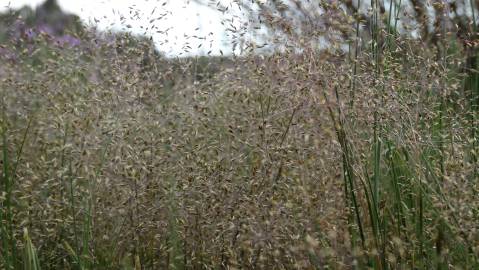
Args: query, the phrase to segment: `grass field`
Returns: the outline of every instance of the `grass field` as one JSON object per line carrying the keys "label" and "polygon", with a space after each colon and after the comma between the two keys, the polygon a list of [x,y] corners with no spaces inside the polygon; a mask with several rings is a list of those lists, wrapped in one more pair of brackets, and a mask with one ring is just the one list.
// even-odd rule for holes
{"label": "grass field", "polygon": [[479,83],[476,48],[466,52],[455,38],[443,38],[436,46],[389,31],[381,32],[376,21],[377,30],[365,44],[352,40],[349,52],[304,47],[300,52],[288,49],[262,55],[248,54],[238,57],[199,57],[168,59],[155,53],[148,42],[123,34],[114,41],[95,41],[94,33],[85,33],[81,45],[69,47],[56,44],[45,34],[32,40],[2,46],[16,54],[15,58],[3,56],[0,71],[0,147],[1,151],[0,206],[0,269],[411,269],[479,269]]}

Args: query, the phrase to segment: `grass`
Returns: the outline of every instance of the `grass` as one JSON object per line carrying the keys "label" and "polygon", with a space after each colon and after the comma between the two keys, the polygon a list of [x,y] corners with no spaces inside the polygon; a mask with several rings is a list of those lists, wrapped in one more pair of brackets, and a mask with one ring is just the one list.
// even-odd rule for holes
{"label": "grass", "polygon": [[36,249],[33,244],[29,236],[28,231],[25,227],[23,238],[24,236],[24,250],[23,265],[23,269],[26,270],[37,270],[41,269],[40,266],[38,258]]}
{"label": "grass", "polygon": [[[445,37],[440,48],[402,36],[398,29],[399,4],[395,2],[394,14],[382,14],[379,1],[372,1],[371,28],[364,30],[359,20],[351,20],[351,57],[332,50],[319,50],[303,40],[294,40],[306,47],[300,52],[284,51],[230,58],[194,58],[168,59],[144,52],[151,43],[122,34],[115,43],[84,38],[83,47],[67,48],[56,46],[40,35],[33,45],[39,49],[30,56],[24,55],[0,68],[2,158],[0,201],[0,269],[224,269],[474,269],[479,267],[477,129],[477,77],[474,60],[465,68],[461,49],[454,38]],[[22,51],[27,45],[26,40],[17,50]]]}

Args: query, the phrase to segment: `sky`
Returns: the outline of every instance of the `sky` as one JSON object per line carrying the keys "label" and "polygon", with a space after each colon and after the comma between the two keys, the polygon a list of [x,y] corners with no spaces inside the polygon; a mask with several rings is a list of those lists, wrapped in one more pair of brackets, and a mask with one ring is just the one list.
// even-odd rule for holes
{"label": "sky", "polygon": [[[211,55],[228,54],[232,52],[231,40],[222,21],[227,18],[214,8],[215,1],[210,1],[213,8],[195,3],[187,0],[66,0],[56,0],[63,10],[78,15],[86,25],[96,25],[99,30],[130,31],[134,33],[147,35],[152,37],[158,49],[167,56],[203,55],[210,53]],[[26,5],[33,7],[41,4],[44,0],[0,0],[0,11],[7,7],[16,8]],[[228,24],[241,25],[239,17],[230,15]],[[225,5],[232,1],[222,1]]]}

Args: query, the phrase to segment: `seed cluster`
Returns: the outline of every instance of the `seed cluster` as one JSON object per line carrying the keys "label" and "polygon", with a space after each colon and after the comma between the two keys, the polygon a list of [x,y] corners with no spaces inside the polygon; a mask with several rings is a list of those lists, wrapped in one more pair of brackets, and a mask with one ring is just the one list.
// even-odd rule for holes
{"label": "seed cluster", "polygon": [[[168,58],[157,52],[151,39],[124,33],[104,33],[83,27],[81,31],[57,30],[47,22],[41,28],[15,23],[25,35],[10,35],[0,42],[1,173],[0,184],[0,269],[231,269],[473,269],[478,266],[479,240],[478,107],[474,102],[479,101],[477,72],[465,68],[464,50],[450,34],[436,46],[388,29],[373,15],[388,17],[378,6],[372,6],[372,14],[353,17],[334,3],[321,3],[315,20],[287,19],[294,6],[283,3],[259,6],[256,19],[237,27],[227,6],[216,5],[230,21],[233,48],[241,47],[241,55]],[[262,23],[272,34],[247,43],[246,34],[259,29],[256,23]],[[369,36],[354,31],[362,18],[378,31]],[[292,1],[303,14],[309,14],[299,1]],[[318,46],[317,37],[326,37]],[[43,9],[56,1],[47,1]]]}

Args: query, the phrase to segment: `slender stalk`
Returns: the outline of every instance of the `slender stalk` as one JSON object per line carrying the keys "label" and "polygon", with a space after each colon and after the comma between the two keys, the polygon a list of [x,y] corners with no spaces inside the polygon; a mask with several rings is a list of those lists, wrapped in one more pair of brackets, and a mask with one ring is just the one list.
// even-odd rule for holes
{"label": "slender stalk", "polygon": [[[348,187],[350,194],[358,228],[362,246],[364,250],[366,245],[366,241],[365,234],[363,228],[363,224],[361,220],[361,215],[354,182],[354,173],[352,165],[352,157],[350,149],[348,144],[346,135],[341,118],[341,112],[338,101],[338,121],[330,105],[329,100],[325,92],[322,93],[328,105],[328,109],[331,121],[332,121],[335,129],[338,140],[341,146],[342,152],[342,157],[344,169],[346,176]],[[336,97],[339,102],[339,95],[336,88],[335,90]]]}
{"label": "slender stalk", "polygon": [[351,78],[352,82],[351,81],[350,98],[350,108],[353,109],[355,97],[356,87],[357,66],[359,51],[359,45],[360,33],[359,28],[360,26],[359,13],[361,5],[361,0],[358,0],[358,2],[357,13],[355,14],[356,18],[356,27],[355,29],[356,33],[355,42],[354,54],[353,67],[353,73]]}

